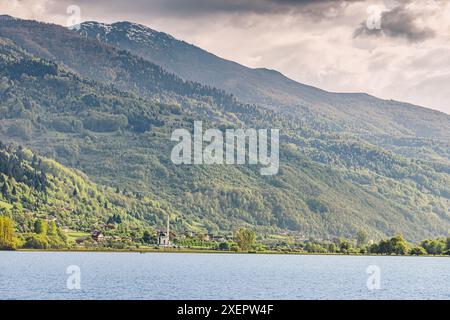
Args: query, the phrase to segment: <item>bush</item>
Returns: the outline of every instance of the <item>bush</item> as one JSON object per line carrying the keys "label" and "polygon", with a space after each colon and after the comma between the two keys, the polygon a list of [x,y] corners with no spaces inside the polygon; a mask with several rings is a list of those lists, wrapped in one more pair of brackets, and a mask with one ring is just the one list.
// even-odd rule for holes
{"label": "bush", "polygon": [[225,251],[229,251],[230,249],[230,244],[227,242],[221,242],[218,247],[219,250]]}
{"label": "bush", "polygon": [[4,250],[8,251],[10,250],[14,250],[16,249],[16,245],[14,243],[2,244],[4,243],[0,244],[0,250]]}
{"label": "bush", "polygon": [[417,255],[415,256],[423,255],[427,254],[427,253],[425,249],[421,247],[415,247],[410,250],[410,255]]}
{"label": "bush", "polygon": [[232,243],[230,246],[230,251],[238,252],[239,251],[239,247],[236,243]]}
{"label": "bush", "polygon": [[49,248],[49,244],[46,236],[39,234],[33,234],[27,238],[25,243],[24,248],[33,249],[47,249]]}
{"label": "bush", "polygon": [[64,241],[57,236],[48,236],[47,239],[48,244],[50,248],[57,249],[61,249],[65,247],[66,247],[66,245]]}

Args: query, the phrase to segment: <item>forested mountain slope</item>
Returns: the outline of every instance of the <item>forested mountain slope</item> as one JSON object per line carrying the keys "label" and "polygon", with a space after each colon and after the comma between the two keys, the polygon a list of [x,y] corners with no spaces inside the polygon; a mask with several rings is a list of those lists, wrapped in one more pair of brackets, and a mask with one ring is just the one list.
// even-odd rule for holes
{"label": "forested mountain slope", "polygon": [[[52,60],[68,67],[76,73],[88,78],[113,84],[123,90],[130,90],[151,100],[179,104],[184,107],[210,110],[211,105],[219,106],[222,111],[236,109],[236,102],[234,98],[222,91],[199,83],[184,81],[151,62],[114,47],[110,43],[131,51],[148,59],[152,59],[153,46],[169,60],[166,64],[158,58],[156,61],[164,66],[180,75],[183,69],[178,63],[199,67],[188,74],[202,73],[217,75],[218,79],[234,68],[226,63],[220,71],[209,64],[198,64],[203,60],[191,56],[184,43],[141,26],[130,23],[119,23],[111,26],[88,23],[82,27],[82,38],[74,32],[60,26],[10,18],[0,20],[0,35],[11,39],[31,53],[43,58]],[[404,156],[430,160],[446,166],[450,166],[450,127],[449,116],[440,112],[392,101],[385,101],[362,94],[340,94],[328,93],[319,89],[308,87],[314,94],[299,90],[298,99],[289,103],[276,102],[277,109],[287,112],[304,128],[355,136]],[[240,75],[233,83],[258,97],[262,97],[271,92],[271,88]],[[105,28],[110,31],[108,37],[117,36],[107,43],[97,41],[102,39],[101,32]],[[282,78],[295,88],[304,87],[289,79]],[[194,48],[197,53],[207,54],[213,62],[217,59],[198,48]],[[219,87],[228,89],[223,84],[227,82],[221,81]],[[257,99],[253,100],[243,99],[249,102],[262,102]],[[306,98],[310,99],[303,103],[298,102]],[[272,72],[276,78],[282,75]],[[263,113],[262,106],[256,106]],[[252,84],[253,88],[247,88],[248,84]]]}
{"label": "forested mountain slope", "polygon": [[[83,171],[96,182],[116,188],[125,194],[138,192],[170,207],[175,230],[229,231],[245,224],[268,233],[288,229],[310,236],[354,236],[359,229],[365,229],[374,239],[402,231],[408,239],[415,240],[448,233],[450,224],[449,209],[449,167],[446,161],[447,150],[439,142],[434,146],[436,159],[424,160],[396,155],[339,129],[340,125],[308,109],[299,117],[241,103],[223,91],[180,79],[144,59],[95,40],[84,38],[59,26],[19,20],[0,21],[0,35],[7,37],[0,40],[0,140],[26,145],[41,154]],[[278,176],[262,177],[257,166],[176,166],[170,160],[171,147],[170,134],[176,128],[192,128],[194,120],[204,120],[204,128],[281,128],[281,167]],[[159,225],[156,219],[139,216],[151,225]],[[432,148],[428,143],[424,150]]]}
{"label": "forested mountain slope", "polygon": [[0,141],[0,214],[12,217],[15,221],[19,232],[24,233],[32,232],[37,219],[50,221],[55,220],[58,225],[74,230],[88,232],[96,228],[103,229],[106,224],[120,222],[120,233],[129,236],[133,234],[140,238],[144,230],[153,230],[155,226],[162,226],[169,210],[163,205],[146,197],[133,194],[125,195],[111,188],[100,186],[91,182],[87,176],[79,171],[67,168],[53,160],[36,155],[28,149],[6,145]]}
{"label": "forested mountain slope", "polygon": [[[5,38],[1,43],[0,121],[1,125],[0,138],[5,141],[27,145],[45,155],[82,170],[99,182],[118,188],[123,194],[139,192],[168,205],[174,217],[174,228],[181,230],[190,229],[207,231],[232,230],[241,225],[249,225],[268,232],[288,229],[315,236],[354,235],[359,229],[365,229],[375,238],[401,231],[411,240],[448,232],[449,171],[447,167],[432,166],[424,162],[402,158],[358,140],[305,128],[290,117],[261,111],[254,107],[242,105],[234,101],[227,112],[223,112],[223,106],[213,103],[198,107],[158,103],[117,89],[112,86],[81,78],[55,63],[34,58]],[[170,133],[177,127],[191,128],[194,120],[205,120],[205,125],[230,127],[241,126],[265,127],[270,126],[282,128],[281,169],[279,175],[272,177],[261,177],[256,166],[176,166],[170,162]],[[138,217],[153,226],[160,223],[149,208],[149,217],[143,214]],[[198,100],[188,98],[194,105]]]}

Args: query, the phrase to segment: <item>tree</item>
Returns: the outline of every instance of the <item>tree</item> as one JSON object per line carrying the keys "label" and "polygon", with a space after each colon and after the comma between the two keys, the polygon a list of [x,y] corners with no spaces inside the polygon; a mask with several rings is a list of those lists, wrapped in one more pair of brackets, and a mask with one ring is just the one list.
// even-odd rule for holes
{"label": "tree", "polygon": [[378,245],[377,247],[378,251],[377,253],[380,254],[389,254],[389,256],[392,252],[392,244],[390,240],[381,240]]}
{"label": "tree", "polygon": [[48,225],[48,229],[47,234],[50,236],[56,236],[58,235],[57,231],[57,227],[55,221],[51,221]]}
{"label": "tree", "polygon": [[49,244],[45,236],[43,235],[37,234],[39,235],[33,234],[28,237],[24,245],[25,248],[36,249],[45,249],[49,248]]}
{"label": "tree", "polygon": [[328,251],[331,253],[335,253],[337,251],[337,247],[335,243],[330,243],[328,246]]}
{"label": "tree", "polygon": [[401,234],[396,236],[390,239],[391,249],[390,247],[391,251],[388,253],[393,253],[399,255],[405,255],[408,251],[408,245],[406,241]]}
{"label": "tree", "polygon": [[373,244],[369,246],[369,252],[373,254],[379,254],[380,252],[379,253],[380,249],[379,251],[379,245],[375,243],[373,243]]}
{"label": "tree", "polygon": [[9,189],[8,186],[7,181],[5,181],[1,189],[1,191],[4,197],[7,198],[8,198],[9,193]]}
{"label": "tree", "polygon": [[421,246],[425,249],[428,254],[437,255],[441,254],[445,251],[446,243],[443,239],[438,239],[436,240],[426,240],[422,241]]}
{"label": "tree", "polygon": [[225,251],[229,251],[230,249],[230,244],[227,242],[221,242],[218,247],[219,250]]}
{"label": "tree", "polygon": [[237,244],[240,250],[244,251],[249,250],[254,243],[255,243],[256,238],[256,234],[254,231],[244,228],[242,228],[237,231],[235,235]]}
{"label": "tree", "polygon": [[151,243],[153,238],[151,234],[148,230],[145,230],[142,237],[142,241],[145,243]]}
{"label": "tree", "polygon": [[36,154],[34,154],[32,160],[32,166],[33,168],[36,167],[37,163],[38,163],[38,159]]}
{"label": "tree", "polygon": [[34,227],[35,233],[39,234],[46,235],[47,233],[48,226],[46,221],[44,220],[36,220]]}
{"label": "tree", "polygon": [[367,244],[368,236],[368,234],[363,230],[359,230],[357,233],[357,247],[361,248],[363,246]]}
{"label": "tree", "polygon": [[351,244],[346,240],[340,239],[339,242],[339,248],[341,253],[348,253],[348,252],[350,249],[351,248]]}
{"label": "tree", "polygon": [[236,243],[232,241],[233,242],[229,242],[230,247],[230,251],[234,251],[235,252],[239,251],[239,246],[236,244],[238,243]]}
{"label": "tree", "polygon": [[14,244],[14,224],[11,218],[2,216],[0,216],[0,249],[14,249],[15,245]]}
{"label": "tree", "polygon": [[423,247],[415,247],[410,250],[410,255],[417,255],[415,256],[423,255],[427,254],[427,253]]}
{"label": "tree", "polygon": [[313,253],[323,253],[327,252],[327,249],[326,249],[320,245],[321,244],[311,242],[307,242],[304,249],[308,252]]}

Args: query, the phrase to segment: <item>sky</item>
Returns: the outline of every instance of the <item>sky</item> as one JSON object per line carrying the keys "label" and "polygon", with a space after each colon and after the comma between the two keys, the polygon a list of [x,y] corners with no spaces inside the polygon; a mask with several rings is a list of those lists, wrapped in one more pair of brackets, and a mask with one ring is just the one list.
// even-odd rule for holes
{"label": "sky", "polygon": [[140,23],[198,46],[219,56],[253,68],[263,67],[277,70],[299,82],[336,92],[365,92],[383,98],[404,101],[450,113],[450,1],[445,0],[238,0],[11,0],[0,0],[0,14],[7,14],[20,18],[51,22],[63,25],[71,25],[75,22],[92,20],[109,23],[125,20]]}

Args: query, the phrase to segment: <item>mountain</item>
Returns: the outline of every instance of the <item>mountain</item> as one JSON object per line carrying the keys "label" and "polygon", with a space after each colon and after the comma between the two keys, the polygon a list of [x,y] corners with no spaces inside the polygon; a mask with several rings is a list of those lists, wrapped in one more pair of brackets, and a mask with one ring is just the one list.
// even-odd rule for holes
{"label": "mountain", "polygon": [[[143,206],[139,198],[153,199],[155,205],[141,211],[127,205],[130,214],[146,225],[156,227],[161,224],[164,211],[171,213],[175,230],[192,230],[205,232],[230,231],[244,224],[266,233],[290,230],[309,236],[325,237],[340,236],[352,237],[360,230],[366,230],[374,239],[400,232],[413,241],[449,233],[450,167],[447,161],[448,150],[438,141],[384,134],[386,140],[394,141],[414,154],[427,153],[433,156],[423,159],[389,151],[349,131],[344,132],[324,115],[305,109],[301,116],[242,103],[222,90],[195,82],[183,80],[144,58],[55,25],[23,20],[0,21],[0,140],[25,146],[42,155],[83,172],[96,183],[119,189],[121,194],[138,194],[135,206]],[[169,158],[174,143],[170,141],[170,135],[177,127],[192,130],[193,120],[203,120],[205,128],[281,128],[279,175],[263,177],[256,166],[208,166],[174,165]]]}
{"label": "mountain", "polygon": [[[169,72],[143,58],[129,53],[111,45],[121,45],[119,41],[99,45],[100,36],[95,32],[90,33],[91,37],[86,38],[86,29],[96,23],[88,23],[86,28],[82,27],[83,40],[74,32],[60,26],[16,19],[5,19],[0,24],[0,36],[11,39],[32,54],[61,64],[84,77],[113,84],[123,90],[131,91],[156,101],[180,104],[184,107],[197,108],[209,108],[211,97],[222,109],[235,105],[232,97],[219,89],[195,82],[185,81]],[[295,104],[286,107],[288,111],[295,107],[295,113],[284,110],[300,124],[307,128],[313,128],[322,132],[331,130],[340,134],[356,135],[371,143],[405,156],[438,161],[446,165],[450,165],[449,116],[439,112],[391,101],[385,101],[362,94],[333,94],[309,87],[316,92],[315,97],[320,98],[301,105]],[[119,29],[140,28],[132,33],[140,38],[150,37],[149,34],[157,34],[158,44],[171,43],[179,45],[184,49],[187,45],[166,35],[154,32],[150,29],[130,23],[119,23],[113,25],[125,26]],[[195,64],[196,59],[187,59],[191,55],[183,50],[170,47],[165,55],[183,55],[185,59],[180,58],[180,63]],[[210,72],[215,68],[200,66],[189,74]],[[272,89],[262,84],[256,97],[263,96]],[[223,70],[217,73],[218,78],[232,70],[227,64]],[[108,35],[116,33],[111,26],[99,24],[98,28],[112,30]],[[238,87],[245,88],[248,82],[243,75],[235,80],[244,79]],[[145,45],[141,49],[152,53],[151,46]],[[170,58],[167,66],[175,63],[176,59]],[[215,57],[196,48],[195,52],[202,52],[210,57]],[[344,102],[335,97],[346,97]],[[294,85],[292,80],[284,79]],[[308,97],[306,93],[299,98]],[[241,67],[250,72],[251,69]],[[141,39],[136,45],[141,45]],[[193,92],[190,87],[196,87]]]}
{"label": "mountain", "polygon": [[195,46],[179,40],[167,34],[153,30],[143,25],[127,22],[108,24],[93,22],[83,22],[79,31],[81,35],[101,41],[129,51],[146,59],[183,78],[226,90],[245,103],[257,104],[268,108],[302,115],[307,111],[322,115],[335,124],[337,129],[363,135],[393,135],[440,139],[448,143],[450,135],[450,115],[405,103],[379,99],[369,95],[360,93],[333,93],[296,82],[273,70],[263,69],[252,69],[231,61],[225,60]]}

